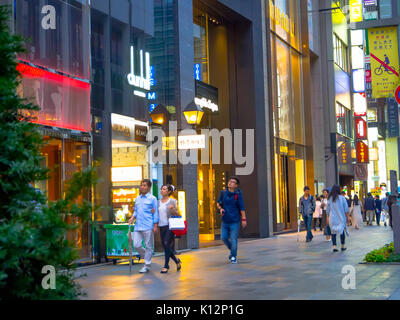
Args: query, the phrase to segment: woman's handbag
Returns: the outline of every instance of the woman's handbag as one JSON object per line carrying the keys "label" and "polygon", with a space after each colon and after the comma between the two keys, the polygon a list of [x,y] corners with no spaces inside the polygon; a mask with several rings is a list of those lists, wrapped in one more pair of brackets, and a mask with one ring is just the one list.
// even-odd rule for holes
{"label": "woman's handbag", "polygon": [[179,217],[173,216],[169,218],[169,229],[172,231],[177,230],[181,230],[185,229],[185,222],[183,218],[181,217]]}
{"label": "woman's handbag", "polygon": [[187,223],[188,222],[184,221],[185,228],[180,230],[172,230],[172,231],[175,235],[175,236],[179,237],[180,236],[186,235],[187,231]]}

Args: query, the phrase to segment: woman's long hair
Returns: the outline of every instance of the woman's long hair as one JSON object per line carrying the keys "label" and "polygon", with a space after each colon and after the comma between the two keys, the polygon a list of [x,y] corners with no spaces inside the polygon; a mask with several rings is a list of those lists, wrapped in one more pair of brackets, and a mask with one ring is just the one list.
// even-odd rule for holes
{"label": "woman's long hair", "polygon": [[359,199],[357,195],[355,195],[353,199],[354,206],[355,205],[359,205]]}
{"label": "woman's long hair", "polygon": [[330,193],[328,199],[332,199],[332,200],[334,203],[339,196],[340,194],[340,186],[338,185],[334,185],[332,188]]}

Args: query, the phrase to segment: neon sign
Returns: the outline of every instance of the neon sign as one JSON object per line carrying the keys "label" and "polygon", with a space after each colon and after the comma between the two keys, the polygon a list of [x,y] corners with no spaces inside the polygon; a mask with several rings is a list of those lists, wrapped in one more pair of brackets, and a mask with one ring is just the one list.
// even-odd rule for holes
{"label": "neon sign", "polygon": [[150,54],[146,51],[143,59],[143,50],[140,50],[140,75],[136,75],[134,71],[135,69],[134,52],[134,48],[135,47],[131,46],[130,53],[131,66],[131,70],[127,77],[128,83],[133,86],[141,89],[150,90],[151,82],[150,58]]}

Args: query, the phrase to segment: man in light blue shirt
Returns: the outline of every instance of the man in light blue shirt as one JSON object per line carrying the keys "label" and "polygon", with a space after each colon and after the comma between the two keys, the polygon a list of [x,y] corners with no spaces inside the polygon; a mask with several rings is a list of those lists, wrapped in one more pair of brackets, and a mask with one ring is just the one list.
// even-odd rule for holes
{"label": "man in light blue shirt", "polygon": [[[150,180],[146,179],[141,182],[140,189],[140,195],[135,200],[135,205],[133,217],[129,221],[130,225],[132,223],[134,218],[136,218],[136,222],[133,234],[133,238],[134,248],[145,261],[145,266],[138,272],[143,273],[149,272],[153,253],[153,245],[154,233],[157,229],[159,220],[158,207],[157,199],[150,193],[151,186],[152,184]],[[145,244],[145,250],[142,246],[143,240]]]}

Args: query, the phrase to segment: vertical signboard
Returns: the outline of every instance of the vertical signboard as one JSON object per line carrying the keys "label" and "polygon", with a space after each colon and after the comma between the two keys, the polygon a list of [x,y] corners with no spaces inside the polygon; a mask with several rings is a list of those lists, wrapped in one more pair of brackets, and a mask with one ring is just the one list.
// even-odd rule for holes
{"label": "vertical signboard", "polygon": [[368,146],[362,141],[357,141],[356,144],[356,151],[357,163],[368,163],[369,161]]}
{"label": "vertical signboard", "polygon": [[366,140],[367,138],[367,124],[365,120],[361,117],[356,117],[355,119],[356,135],[356,139],[359,140]]}
{"label": "vertical signboard", "polygon": [[399,135],[399,120],[398,105],[395,99],[388,99],[388,133],[389,137],[398,137]]}
{"label": "vertical signboard", "polygon": [[341,145],[338,146],[338,156],[339,164],[346,164],[351,163],[351,148],[349,142],[344,141],[337,143]]}
{"label": "vertical signboard", "polygon": [[362,0],[351,0],[349,1],[350,9],[350,22],[361,22],[362,20],[363,7],[362,6]]}
{"label": "vertical signboard", "polygon": [[399,80],[399,64],[397,27],[391,27],[373,28],[368,30],[368,35],[369,47],[371,64],[372,96],[374,98],[384,98],[393,97]]}

